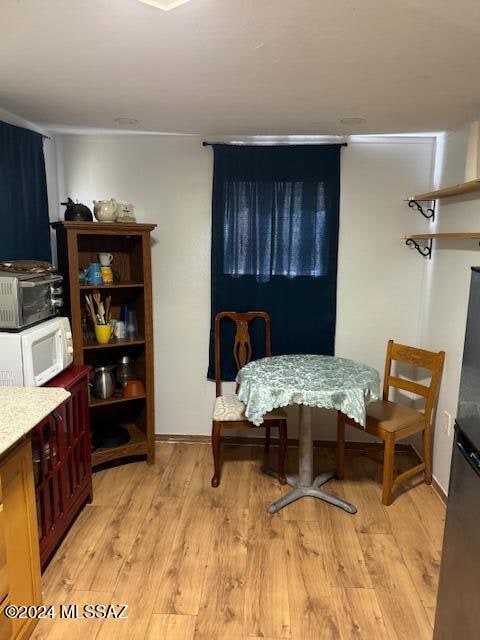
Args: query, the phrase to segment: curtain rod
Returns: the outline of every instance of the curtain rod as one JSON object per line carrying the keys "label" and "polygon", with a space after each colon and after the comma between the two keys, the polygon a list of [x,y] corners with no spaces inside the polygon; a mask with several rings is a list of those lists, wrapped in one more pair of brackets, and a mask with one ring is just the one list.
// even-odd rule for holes
{"label": "curtain rod", "polygon": [[218,145],[243,146],[266,146],[315,146],[315,145],[319,146],[331,144],[337,144],[340,146],[345,147],[349,146],[347,142],[338,143],[334,142],[316,143],[284,143],[274,142],[264,143],[234,142],[220,142],[202,141],[202,147]]}

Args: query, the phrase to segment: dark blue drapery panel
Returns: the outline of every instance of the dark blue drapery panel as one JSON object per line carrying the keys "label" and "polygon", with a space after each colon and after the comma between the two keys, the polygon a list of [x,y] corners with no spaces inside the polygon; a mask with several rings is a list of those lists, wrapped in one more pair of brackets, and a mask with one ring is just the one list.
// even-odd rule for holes
{"label": "dark blue drapery panel", "polygon": [[51,260],[48,206],[45,165],[43,151],[43,139],[41,134],[5,123],[0,121],[0,260],[24,259]]}
{"label": "dark blue drapery panel", "polygon": [[[306,353],[333,354],[335,333],[340,174],[340,145],[302,146],[248,146],[214,145],[214,174],[212,212],[212,285],[209,378],[214,378],[213,321],[217,312],[225,310],[234,311],[262,310],[270,313],[272,324],[272,350],[273,354]],[[222,334],[222,376],[224,380],[233,380],[237,372],[232,354],[233,326],[226,322]],[[254,358],[265,355],[256,346],[262,343],[260,324],[253,332]]]}

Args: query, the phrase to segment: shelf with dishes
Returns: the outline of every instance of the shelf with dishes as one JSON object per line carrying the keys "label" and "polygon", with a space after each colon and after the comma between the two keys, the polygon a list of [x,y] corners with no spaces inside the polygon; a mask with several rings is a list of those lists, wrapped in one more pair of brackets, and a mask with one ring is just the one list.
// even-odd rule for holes
{"label": "shelf with dishes", "polygon": [[83,349],[88,350],[107,349],[112,348],[133,346],[145,344],[145,339],[141,337],[135,339],[121,339],[115,338],[111,339],[108,343],[104,344],[99,343],[95,340],[91,340],[83,345]]}
{"label": "shelf with dishes", "polygon": [[100,284],[80,284],[80,291],[92,291],[96,289],[104,290],[115,289],[143,288],[145,284],[137,282],[115,282],[107,284],[104,283]]}
{"label": "shelf with dishes", "polygon": [[[132,224],[76,223],[69,222],[56,225],[59,253],[59,266],[63,265],[62,271],[69,274],[68,297],[74,340],[74,360],[92,366],[89,407],[92,436],[92,467],[114,460],[146,454],[148,462],[152,463],[154,455],[153,340],[150,250],[150,233],[155,225]],[[131,369],[125,374],[126,362]]]}

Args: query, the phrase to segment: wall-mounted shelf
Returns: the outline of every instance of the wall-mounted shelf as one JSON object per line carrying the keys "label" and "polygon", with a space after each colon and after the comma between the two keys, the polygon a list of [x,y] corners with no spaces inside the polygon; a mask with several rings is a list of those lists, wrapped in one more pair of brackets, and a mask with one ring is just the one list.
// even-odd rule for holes
{"label": "wall-mounted shelf", "polygon": [[462,239],[476,239],[480,240],[480,232],[447,232],[443,233],[434,233],[420,234],[410,235],[405,238],[408,238],[417,240],[436,239],[447,239],[451,238]]}
{"label": "wall-mounted shelf", "polygon": [[432,203],[431,207],[425,207],[420,203],[422,202],[415,199],[411,199],[407,201],[410,208],[415,209],[422,214],[425,218],[431,222],[434,222],[435,218],[435,209],[436,201],[434,200],[431,201]]}
{"label": "wall-mounted shelf", "polygon": [[478,192],[480,192],[480,179],[477,179],[470,181],[437,190],[424,193],[408,197],[406,201],[411,202],[431,201],[456,196]]}
{"label": "wall-mounted shelf", "polygon": [[[405,237],[405,241],[408,246],[413,246],[422,256],[431,258],[432,242],[435,239],[471,239],[480,240],[480,232],[446,232],[442,233],[436,233],[416,234]],[[417,241],[428,241],[428,244],[421,244]]]}

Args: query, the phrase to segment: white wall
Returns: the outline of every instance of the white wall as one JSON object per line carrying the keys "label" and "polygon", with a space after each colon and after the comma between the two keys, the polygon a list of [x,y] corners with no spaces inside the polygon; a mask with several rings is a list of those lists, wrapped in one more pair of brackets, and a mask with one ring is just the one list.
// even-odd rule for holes
{"label": "white wall", "polygon": [[210,288],[210,215],[212,170],[211,151],[202,147],[200,138],[177,136],[80,136],[56,136],[57,149],[62,164],[64,188],[60,198],[71,197],[92,206],[92,200],[115,198],[120,201],[134,203],[138,222],[154,222],[159,226],[153,233],[152,259],[154,315],[156,431],[160,433],[208,434],[213,395],[212,384],[206,381],[208,350]]}
{"label": "white wall", "polygon": [[[208,434],[215,386],[205,379],[207,366],[210,294],[210,221],[212,166],[212,150],[202,147],[199,137],[127,135],[108,136],[62,135],[55,138],[59,163],[59,198],[72,197],[91,205],[92,199],[114,198],[135,203],[138,220],[159,224],[153,235],[154,313],[156,381],[156,429],[157,433]],[[383,371],[386,342],[390,337],[413,344],[418,343],[419,315],[425,261],[405,246],[402,238],[405,233],[423,228],[423,222],[402,203],[403,197],[430,184],[435,143],[430,139],[375,139],[365,142],[354,142],[342,151],[341,219],[338,284],[337,351],[339,355],[358,359]],[[315,437],[324,439],[336,437],[332,413],[318,411]],[[363,434],[352,429],[350,437],[361,438]],[[290,433],[295,436],[295,422],[293,418]]]}
{"label": "white wall", "polygon": [[[453,429],[447,434],[445,410],[451,415],[453,421],[456,416],[470,281],[470,267],[480,264],[478,241],[470,240],[463,241],[455,240],[434,241],[432,258],[427,265],[427,274],[424,292],[422,326],[421,332],[422,342],[427,348],[446,351],[446,359],[439,399],[434,437],[433,458],[433,474],[440,486],[447,492],[448,488],[453,437]],[[436,222],[432,228],[435,232],[462,231],[479,231],[478,217],[480,202],[477,196],[463,196],[437,202]],[[440,187],[463,182],[464,176],[468,128],[447,133],[443,142],[443,158]]]}

